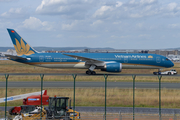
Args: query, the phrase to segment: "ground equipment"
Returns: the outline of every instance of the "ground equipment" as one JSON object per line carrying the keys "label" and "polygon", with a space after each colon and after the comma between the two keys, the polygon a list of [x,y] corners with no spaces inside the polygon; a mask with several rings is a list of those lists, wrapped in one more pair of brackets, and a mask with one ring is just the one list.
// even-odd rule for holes
{"label": "ground equipment", "polygon": [[35,120],[39,119],[44,120],[46,119],[46,110],[45,110],[43,106],[42,113],[40,109],[36,112],[29,113],[33,115],[29,116],[24,116],[24,114],[22,114],[22,120]]}
{"label": "ground equipment", "polygon": [[[30,95],[32,96],[28,96],[28,97],[23,99],[23,104],[26,105],[37,105],[35,106],[40,105],[41,105],[41,95]],[[42,96],[42,105],[48,105],[48,101],[49,97],[47,94],[47,90],[44,90],[44,92]]]}
{"label": "ground equipment", "polygon": [[25,105],[21,106],[17,106],[13,107],[10,109],[9,110],[9,114],[12,115],[18,115],[22,113],[28,113],[35,110],[37,108],[35,106],[29,105]]}
{"label": "ground equipment", "polygon": [[[10,115],[18,115],[22,113],[28,113],[36,109],[35,105],[36,106],[37,106],[41,105],[41,95],[36,95],[36,94],[34,95],[30,93],[28,93],[32,95],[31,96],[27,96],[28,94],[25,95],[28,97],[23,99],[23,104],[25,105],[20,106],[16,106],[10,109],[9,112]],[[47,105],[49,104],[48,102],[49,96],[47,94],[47,90],[45,90],[43,91],[42,100],[42,105]]]}
{"label": "ground equipment", "polygon": [[23,111],[25,112],[21,111],[24,112],[20,114],[15,116],[13,119],[14,120],[35,120],[39,119],[44,120],[46,119],[46,111],[43,106],[42,110],[41,111],[41,107],[36,107],[36,109],[30,112]]}
{"label": "ground equipment", "polygon": [[161,72],[153,72],[154,75],[176,75],[177,73],[178,72],[174,69],[170,69],[172,70]]}
{"label": "ground equipment", "polygon": [[[47,111],[46,109],[47,113],[47,119],[59,119],[68,120],[72,120],[74,116],[74,120],[79,120],[80,118],[80,113],[76,111],[74,111],[71,107],[71,105],[70,105],[68,109],[68,103],[69,97],[49,97],[49,105]],[[71,100],[70,103],[71,104]]]}
{"label": "ground equipment", "polygon": [[44,119],[53,119],[70,120],[80,120],[80,113],[76,111],[74,111],[71,107],[71,99],[69,102],[70,104],[68,108],[68,103],[69,97],[58,97],[54,96],[56,97],[49,97],[48,101],[49,105],[48,108],[44,109],[44,107],[41,111],[41,107],[28,105],[26,106],[14,107],[8,112],[12,115],[18,115],[12,120],[33,120],[40,119],[41,116]]}

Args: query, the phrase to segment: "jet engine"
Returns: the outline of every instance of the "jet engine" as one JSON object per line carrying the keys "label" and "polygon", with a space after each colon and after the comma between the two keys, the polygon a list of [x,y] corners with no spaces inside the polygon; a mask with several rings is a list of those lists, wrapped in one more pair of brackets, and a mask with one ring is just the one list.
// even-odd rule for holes
{"label": "jet engine", "polygon": [[103,69],[101,69],[102,71],[113,72],[121,72],[122,70],[122,64],[120,63],[107,63],[105,64]]}

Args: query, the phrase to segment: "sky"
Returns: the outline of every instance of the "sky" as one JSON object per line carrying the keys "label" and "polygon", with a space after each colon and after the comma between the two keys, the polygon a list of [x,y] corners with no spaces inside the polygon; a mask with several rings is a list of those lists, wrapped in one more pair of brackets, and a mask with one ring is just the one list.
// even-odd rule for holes
{"label": "sky", "polygon": [[81,47],[100,48],[109,47],[117,49],[156,49],[175,48],[180,47],[180,0],[0,0],[0,47],[12,47],[13,45],[6,29],[9,28],[14,29],[33,47],[41,46],[50,47]]}

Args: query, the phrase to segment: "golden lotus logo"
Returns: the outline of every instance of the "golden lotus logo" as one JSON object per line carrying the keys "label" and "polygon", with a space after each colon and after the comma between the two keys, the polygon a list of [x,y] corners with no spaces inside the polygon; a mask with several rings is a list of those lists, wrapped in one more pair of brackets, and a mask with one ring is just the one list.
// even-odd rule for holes
{"label": "golden lotus logo", "polygon": [[18,56],[26,55],[30,55],[35,53],[31,50],[30,51],[30,47],[27,43],[26,46],[22,39],[22,37],[20,42],[22,43],[19,43],[19,42],[15,37],[16,45],[14,45],[16,51]]}
{"label": "golden lotus logo", "polygon": [[148,58],[153,58],[153,56],[149,55]]}

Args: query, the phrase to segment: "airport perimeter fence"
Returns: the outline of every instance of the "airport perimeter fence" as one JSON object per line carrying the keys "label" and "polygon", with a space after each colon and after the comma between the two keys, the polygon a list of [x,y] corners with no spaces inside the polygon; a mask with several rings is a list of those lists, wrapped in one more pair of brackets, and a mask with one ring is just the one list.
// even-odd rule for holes
{"label": "airport perimeter fence", "polygon": [[[161,108],[161,77],[163,76],[158,76],[159,82],[159,109],[155,112],[147,111],[149,112],[138,112],[136,111],[135,102],[135,81],[136,75],[133,75],[133,107],[131,108],[131,112],[128,112],[124,111],[114,114],[112,113],[111,115],[112,110],[109,114],[109,112],[106,108],[106,97],[107,79],[108,75],[104,75],[105,81],[105,110],[103,109],[105,111],[104,115],[101,111],[99,114],[99,110],[95,111],[96,114],[92,114],[92,112],[90,111],[85,114],[84,113],[79,111],[81,114],[81,118],[78,120],[180,120],[180,112],[176,112],[172,111],[167,113],[163,113],[163,111]],[[5,75],[6,79],[6,102],[5,106],[7,107],[7,84],[8,76]],[[43,80],[44,74],[43,74],[39,76],[41,76],[41,92],[43,89]],[[7,120],[10,120],[14,118],[16,116],[9,116],[8,113],[5,113],[7,117],[6,116]],[[74,76],[73,74],[74,82],[74,104],[75,102],[75,83],[76,75]],[[0,120],[5,120],[5,115],[1,114],[0,115]],[[41,119],[39,118],[35,118],[32,120]],[[27,119],[21,119],[24,120],[29,120]],[[75,108],[75,106],[72,107]],[[107,114],[105,113],[108,112]],[[6,112],[6,109],[5,110]]]}

